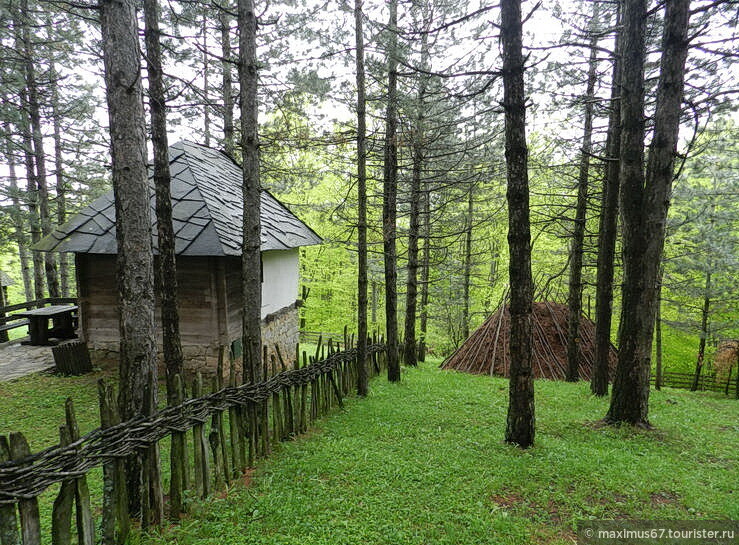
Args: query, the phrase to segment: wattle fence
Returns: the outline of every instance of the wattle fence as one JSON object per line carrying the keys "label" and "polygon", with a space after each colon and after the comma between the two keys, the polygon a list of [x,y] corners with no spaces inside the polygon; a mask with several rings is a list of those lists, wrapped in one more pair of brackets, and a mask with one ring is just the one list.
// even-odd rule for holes
{"label": "wattle fence", "polygon": [[[254,384],[235,385],[236,373],[232,364],[228,387],[223,387],[222,365],[213,381],[211,393],[203,395],[203,380],[200,374],[195,377],[191,387],[192,398],[185,400],[181,377],[176,377],[178,403],[167,407],[151,417],[120,422],[113,385],[103,380],[99,381],[101,426],[81,438],[71,398],[65,404],[66,422],[60,428],[60,443],[35,454],[31,452],[23,434],[0,435],[0,545],[36,545],[42,543],[42,526],[38,498],[52,484],[61,483],[51,514],[51,544],[71,545],[74,533],[78,544],[120,545],[126,541],[133,522],[130,518],[124,467],[125,461],[139,456],[144,464],[161,440],[171,437],[168,515],[175,522],[186,509],[186,494],[204,498],[241,476],[258,458],[268,456],[274,443],[287,440],[307,431],[311,423],[337,406],[343,406],[343,399],[356,391],[358,369],[357,352],[347,335],[342,345],[351,347],[340,352],[330,340],[326,345],[319,339],[315,355],[310,357],[298,349],[290,369],[279,357],[264,362],[265,381]],[[144,471],[141,499],[139,519],[142,529],[161,524],[164,514],[161,477],[156,482],[146,481],[148,472]],[[94,519],[87,477],[96,466],[103,466],[103,491],[100,533]],[[368,370],[370,378],[386,368],[385,345],[376,341],[368,346]],[[73,505],[76,524],[72,525]]]}

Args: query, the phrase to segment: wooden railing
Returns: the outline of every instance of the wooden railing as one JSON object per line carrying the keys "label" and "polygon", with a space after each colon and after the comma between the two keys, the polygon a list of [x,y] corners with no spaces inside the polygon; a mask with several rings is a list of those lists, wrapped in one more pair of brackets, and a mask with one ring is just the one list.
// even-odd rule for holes
{"label": "wooden railing", "polygon": [[[731,375],[721,378],[711,373],[701,374],[698,381],[697,390],[719,392],[726,394],[734,393],[736,388],[739,388],[737,381],[737,377]],[[663,372],[662,376],[661,385],[667,387],[691,390],[696,376],[692,373]],[[656,377],[652,375],[650,380],[654,386]]]}

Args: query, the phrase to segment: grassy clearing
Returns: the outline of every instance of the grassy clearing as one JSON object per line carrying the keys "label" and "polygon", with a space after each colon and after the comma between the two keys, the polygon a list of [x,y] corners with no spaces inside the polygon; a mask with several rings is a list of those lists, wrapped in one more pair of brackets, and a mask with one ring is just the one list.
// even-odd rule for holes
{"label": "grassy clearing", "polygon": [[[657,429],[653,432],[598,427],[593,423],[605,413],[608,401],[589,397],[587,384],[537,382],[537,446],[525,453],[502,442],[507,400],[507,381],[440,371],[429,363],[419,369],[405,370],[402,384],[389,384],[383,379],[373,380],[371,395],[365,400],[349,399],[345,410],[334,413],[307,437],[278,446],[277,452],[248,476],[249,487],[239,486],[206,502],[192,505],[192,514],[180,524],[144,541],[166,543],[338,545],[343,544],[478,544],[571,543],[575,521],[584,518],[739,518],[739,498],[736,491],[739,426],[736,401],[712,394],[669,390],[652,393],[652,420]],[[0,385],[0,431],[24,430],[36,450],[53,442],[63,418],[62,403],[68,394],[75,399],[83,432],[97,426],[96,376],[66,378],[35,375]],[[100,476],[97,472],[90,476],[92,492],[99,497]],[[48,514],[53,493],[42,496],[42,511]]]}
{"label": "grassy clearing", "polygon": [[250,476],[251,487],[237,487],[226,496],[194,507],[193,516],[153,541],[164,543],[240,543],[322,545],[366,543],[385,544],[571,543],[575,520],[586,518],[738,518],[739,512],[735,479],[739,446],[739,422],[735,401],[712,395],[665,390],[653,393],[652,418],[658,430],[651,432],[596,427],[592,422],[606,413],[607,401],[589,397],[587,385],[541,381],[537,384],[538,446],[524,453],[502,442],[508,385],[504,380],[439,371],[427,365],[419,370],[407,370],[399,386],[375,379],[368,400],[350,400],[345,411],[332,415],[310,437],[286,444]]}
{"label": "grassy clearing", "polygon": [[[97,382],[100,378],[115,379],[115,372],[98,372],[78,377],[63,377],[45,373],[37,373],[7,382],[0,382],[0,434],[8,434],[12,432],[23,432],[33,453],[57,444],[59,440],[59,426],[65,423],[64,406],[65,400],[69,397],[73,399],[80,431],[83,435],[100,426],[99,418]],[[59,484],[50,487],[38,498],[42,524],[42,537],[45,543],[50,543],[51,515],[54,501],[59,489]],[[102,470],[99,466],[87,474],[93,512],[99,520],[102,503]],[[163,460],[169,455],[169,441],[162,441],[161,448]],[[164,479],[169,479],[169,464],[162,465]],[[160,400],[164,399],[164,389],[160,393]]]}

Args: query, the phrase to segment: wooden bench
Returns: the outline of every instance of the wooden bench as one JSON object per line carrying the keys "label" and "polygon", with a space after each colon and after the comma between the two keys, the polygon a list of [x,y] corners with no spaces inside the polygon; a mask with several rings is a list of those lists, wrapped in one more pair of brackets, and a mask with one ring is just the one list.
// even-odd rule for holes
{"label": "wooden bench", "polygon": [[22,319],[20,320],[16,320],[10,323],[7,323],[0,325],[0,331],[8,331],[16,328],[25,326],[29,325],[29,319]]}

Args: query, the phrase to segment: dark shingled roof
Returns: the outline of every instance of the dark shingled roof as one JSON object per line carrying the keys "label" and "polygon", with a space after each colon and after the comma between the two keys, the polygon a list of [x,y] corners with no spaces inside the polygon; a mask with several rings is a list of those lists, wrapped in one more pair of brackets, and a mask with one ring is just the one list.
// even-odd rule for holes
{"label": "dark shingled roof", "polygon": [[[171,146],[169,151],[172,182],[171,187],[175,248],[177,255],[208,256],[240,255],[242,238],[242,169],[223,153],[198,144],[183,141]],[[115,254],[117,250],[115,234],[115,210],[112,190],[97,199],[67,222],[35,245],[35,250],[82,253]],[[261,197],[261,250],[281,250],[322,243],[322,239],[267,191],[263,191]],[[150,176],[151,211],[154,247],[157,247],[156,222],[153,183]]]}

